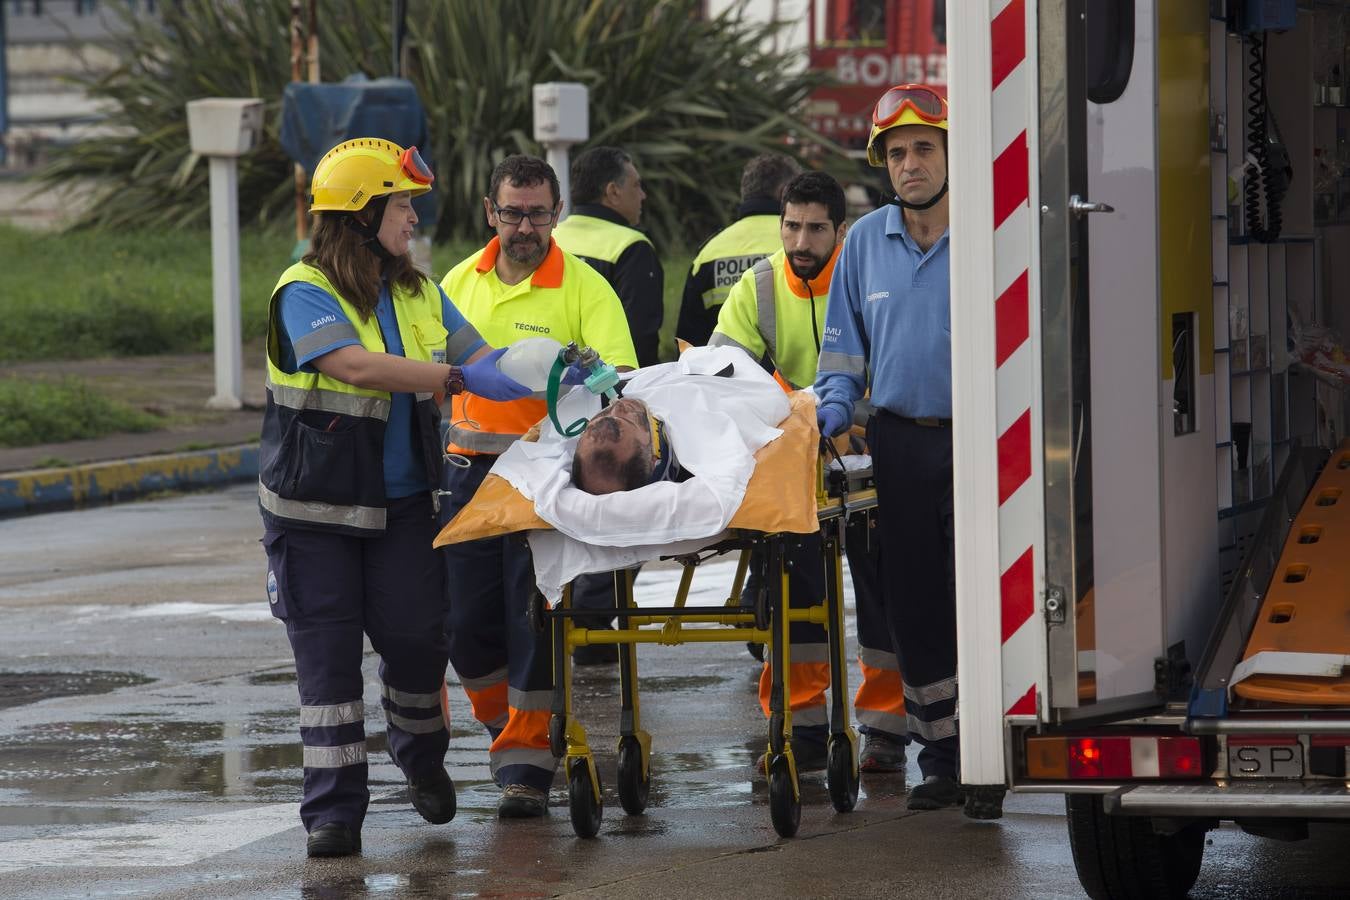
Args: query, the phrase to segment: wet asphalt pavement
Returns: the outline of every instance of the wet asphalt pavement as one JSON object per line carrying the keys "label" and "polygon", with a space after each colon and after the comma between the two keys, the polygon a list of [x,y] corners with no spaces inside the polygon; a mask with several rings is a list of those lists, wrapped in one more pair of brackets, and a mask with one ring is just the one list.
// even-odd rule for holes
{"label": "wet asphalt pavement", "polygon": [[[856,812],[835,814],[820,774],[804,776],[802,827],[797,839],[780,840],[770,824],[765,784],[752,770],[767,734],[755,697],[757,669],[741,644],[643,646],[639,653],[644,724],[653,737],[653,785],[647,815],[626,816],[614,795],[618,697],[613,667],[579,672],[575,707],[599,754],[606,809],[598,840],[578,840],[570,827],[562,778],[554,784],[551,815],[539,821],[498,822],[486,762],[487,742],[458,686],[452,686],[452,740],[447,766],[459,789],[459,814],[448,826],[427,825],[404,801],[401,776],[383,751],[375,656],[367,654],[366,685],[372,801],[359,858],[308,862],[298,815],[300,761],[294,676],[283,628],[267,612],[254,493],[242,489],[0,522],[0,897],[529,897],[566,895],[644,898],[734,896],[1080,897],[1058,796],[1011,795],[1000,823],[971,822],[957,812],[908,813],[899,776],[865,778]],[[1283,844],[1252,838],[1228,826],[1213,834],[1194,898],[1327,897],[1350,894],[1349,830],[1319,829],[1311,841]],[[728,562],[701,568],[692,602],[721,602],[731,575]],[[638,581],[639,602],[667,603],[674,594],[673,570],[648,569]]]}

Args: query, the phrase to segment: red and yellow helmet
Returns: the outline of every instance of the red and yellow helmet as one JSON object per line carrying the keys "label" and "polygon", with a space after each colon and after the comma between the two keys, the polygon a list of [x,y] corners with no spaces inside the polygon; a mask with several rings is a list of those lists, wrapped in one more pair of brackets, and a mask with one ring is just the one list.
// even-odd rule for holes
{"label": "red and yellow helmet", "polygon": [[948,131],[948,105],[946,99],[932,87],[922,84],[901,84],[893,87],[886,91],[875,105],[872,116],[872,126],[867,145],[867,156],[869,164],[874,167],[885,167],[883,146],[877,140],[887,130],[905,125],[928,125]]}
{"label": "red and yellow helmet", "polygon": [[377,138],[362,138],[343,142],[326,153],[316,167],[311,183],[311,213],[323,211],[354,212],[363,209],[372,198],[407,191],[416,196],[430,191],[435,178],[415,147],[403,148],[392,142]]}

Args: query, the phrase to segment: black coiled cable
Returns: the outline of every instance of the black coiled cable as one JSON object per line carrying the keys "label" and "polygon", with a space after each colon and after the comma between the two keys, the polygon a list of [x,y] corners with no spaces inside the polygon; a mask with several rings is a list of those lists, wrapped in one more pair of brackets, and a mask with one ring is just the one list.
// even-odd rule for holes
{"label": "black coiled cable", "polygon": [[[1250,39],[1249,44],[1248,145],[1255,162],[1255,170],[1247,175],[1245,186],[1246,221],[1248,237],[1262,243],[1271,243],[1279,238],[1282,227],[1281,205],[1284,192],[1284,179],[1269,177],[1270,160],[1268,150],[1267,119],[1267,99],[1265,87],[1265,59],[1267,35],[1263,34],[1260,40]],[[1266,226],[1261,222],[1261,197],[1264,192],[1265,198]]]}

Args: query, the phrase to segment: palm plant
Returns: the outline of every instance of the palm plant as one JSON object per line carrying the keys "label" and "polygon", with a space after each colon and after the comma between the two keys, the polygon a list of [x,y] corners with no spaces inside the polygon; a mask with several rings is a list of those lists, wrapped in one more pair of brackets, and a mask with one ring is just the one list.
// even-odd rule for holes
{"label": "palm plant", "polygon": [[[701,17],[701,0],[492,0],[424,0],[409,5],[408,73],[426,106],[438,176],[438,241],[482,234],[478,202],[493,165],[510,152],[539,152],[531,136],[531,84],[546,81],[578,81],[589,87],[592,142],[622,145],[636,157],[649,193],[645,225],[665,246],[688,246],[721,222],[735,204],[741,166],[753,154],[808,145],[835,149],[797,119],[803,101],[820,79],[790,55],[766,49],[775,26],[743,21],[737,8],[711,20]],[[110,105],[111,136],[67,148],[43,174],[50,181],[96,178],[105,192],[80,224],[112,226],[198,223],[206,220],[206,166],[188,151],[184,104],[201,96],[259,96],[268,103],[267,130],[260,148],[240,161],[241,218],[283,222],[291,209],[291,166],[277,143],[281,92],[289,77],[289,4],[283,0],[222,4],[209,0],[181,0],[163,6],[162,23],[123,14],[127,26],[117,41],[123,63],[110,74],[85,78],[84,88]],[[390,46],[388,4],[379,0],[325,0],[320,5],[323,71],[328,78],[382,74]]]}

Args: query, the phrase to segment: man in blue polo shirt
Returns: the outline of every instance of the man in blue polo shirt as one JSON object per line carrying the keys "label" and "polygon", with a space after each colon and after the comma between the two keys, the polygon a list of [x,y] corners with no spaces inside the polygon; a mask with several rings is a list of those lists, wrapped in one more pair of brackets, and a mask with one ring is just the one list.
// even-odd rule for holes
{"label": "man in blue polo shirt", "polygon": [[867,152],[871,165],[886,168],[896,195],[889,204],[861,218],[847,234],[831,284],[815,388],[821,432],[829,437],[843,432],[852,420],[853,407],[869,387],[876,412],[868,434],[878,493],[882,593],[887,621],[899,659],[910,735],[923,745],[917,760],[925,780],[910,791],[908,807],[924,811],[961,804],[956,720],[956,657],[951,416],[950,295],[947,176],[947,103],[940,94],[925,85],[901,85],[888,90],[876,104]]}

